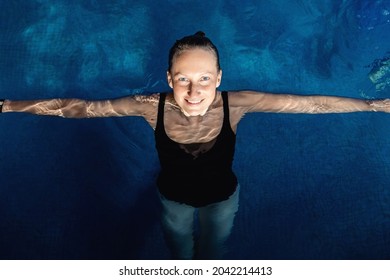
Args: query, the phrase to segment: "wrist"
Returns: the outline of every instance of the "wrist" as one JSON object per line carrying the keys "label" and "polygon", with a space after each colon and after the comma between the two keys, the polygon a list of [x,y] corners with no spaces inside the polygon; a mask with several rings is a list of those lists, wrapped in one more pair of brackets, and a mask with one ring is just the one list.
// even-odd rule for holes
{"label": "wrist", "polygon": [[366,103],[369,107],[369,110],[368,111],[376,112],[377,110],[375,106],[375,100],[367,100]]}
{"label": "wrist", "polygon": [[375,100],[368,100],[367,103],[370,107],[370,111],[377,112],[389,112],[390,108],[390,99],[377,99]]}

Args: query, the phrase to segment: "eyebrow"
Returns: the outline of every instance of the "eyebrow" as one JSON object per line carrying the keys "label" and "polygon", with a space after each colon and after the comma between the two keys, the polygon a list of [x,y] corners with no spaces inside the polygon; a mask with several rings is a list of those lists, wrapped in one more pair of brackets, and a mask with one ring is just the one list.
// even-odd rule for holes
{"label": "eyebrow", "polygon": [[[187,76],[187,75],[180,72],[178,72],[174,74],[173,77],[179,76],[180,75]],[[210,72],[204,72],[199,75],[206,75],[204,74],[212,75],[214,75]]]}

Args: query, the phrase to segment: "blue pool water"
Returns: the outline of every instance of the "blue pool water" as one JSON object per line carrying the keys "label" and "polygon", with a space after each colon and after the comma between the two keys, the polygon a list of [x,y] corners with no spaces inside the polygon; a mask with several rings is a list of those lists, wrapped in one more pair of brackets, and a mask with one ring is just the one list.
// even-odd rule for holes
{"label": "blue pool water", "polygon": [[[281,93],[322,94],[362,98],[390,98],[390,1],[303,1],[299,0],[247,1],[218,0],[212,2],[175,0],[157,1],[59,0],[2,1],[0,5],[0,98],[14,99],[71,98],[97,99],[114,98],[130,94],[158,92],[168,90],[165,80],[168,49],[176,39],[203,29],[219,48],[223,73],[222,90],[248,89]],[[0,117],[0,259],[165,259],[170,257],[163,239],[159,222],[160,205],[157,198],[155,182],[159,169],[152,130],[143,119],[134,117],[78,120],[10,113]],[[241,185],[241,202],[234,229],[228,243],[228,259],[390,259],[390,114],[369,113],[315,115],[267,114],[259,113],[246,116],[239,126],[234,167]]]}

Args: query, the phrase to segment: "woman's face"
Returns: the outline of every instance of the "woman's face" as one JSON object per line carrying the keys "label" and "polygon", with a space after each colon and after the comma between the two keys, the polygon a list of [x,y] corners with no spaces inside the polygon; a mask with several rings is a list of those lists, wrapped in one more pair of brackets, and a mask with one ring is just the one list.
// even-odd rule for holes
{"label": "woman's face", "polygon": [[174,98],[176,102],[180,107],[182,111],[187,117],[194,116],[203,116],[207,111],[214,100],[216,92],[216,88],[221,84],[222,71],[218,70],[216,58],[214,52],[198,48],[185,51],[174,58],[171,70],[167,72],[168,85],[173,89]]}

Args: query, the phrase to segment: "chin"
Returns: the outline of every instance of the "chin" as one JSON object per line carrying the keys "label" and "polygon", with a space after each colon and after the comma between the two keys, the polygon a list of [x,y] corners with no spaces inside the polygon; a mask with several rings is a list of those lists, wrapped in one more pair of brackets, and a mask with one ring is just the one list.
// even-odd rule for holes
{"label": "chin", "polygon": [[191,110],[182,110],[183,114],[188,117],[193,117],[206,115],[205,114],[207,111],[207,107],[206,109],[200,110],[195,110],[197,111]]}
{"label": "chin", "polygon": [[187,102],[189,101],[185,99],[178,103],[184,115],[188,117],[202,116],[205,115],[213,100],[203,99],[198,103],[193,103]]}

